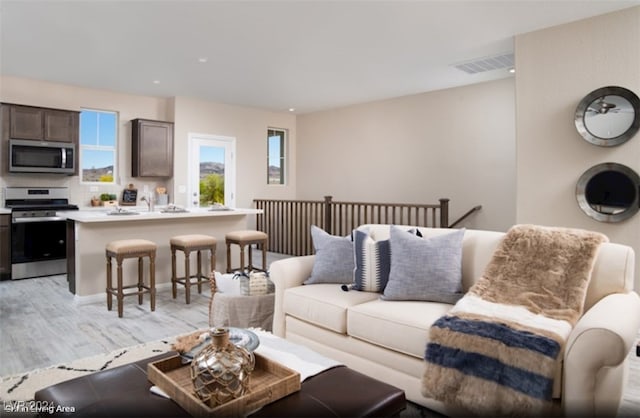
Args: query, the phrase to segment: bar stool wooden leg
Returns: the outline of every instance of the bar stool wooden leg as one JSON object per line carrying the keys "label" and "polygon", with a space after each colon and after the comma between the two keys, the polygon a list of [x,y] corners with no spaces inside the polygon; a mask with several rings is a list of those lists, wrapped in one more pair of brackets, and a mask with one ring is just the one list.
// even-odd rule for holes
{"label": "bar stool wooden leg", "polygon": [[262,245],[262,268],[266,273],[267,269],[266,255],[267,251],[267,242],[265,241]]}
{"label": "bar stool wooden leg", "polygon": [[140,306],[143,302],[143,300],[144,280],[143,257],[138,257],[138,281],[137,288],[139,293],[138,294],[138,300]]}
{"label": "bar stool wooden leg", "polygon": [[253,266],[252,262],[253,258],[252,251],[252,244],[248,244],[248,269],[249,271],[253,270]]}
{"label": "bar stool wooden leg", "polygon": [[151,311],[155,311],[156,298],[155,279],[155,250],[149,255],[150,263],[150,305]]}
{"label": "bar stool wooden leg", "polygon": [[245,248],[243,245],[239,245],[240,249],[240,268],[243,269],[244,269],[245,263]]}
{"label": "bar stool wooden leg", "polygon": [[190,284],[191,286],[190,279],[190,252],[189,250],[185,248],[184,250],[185,258],[185,279],[184,277],[185,285],[185,294],[186,304],[190,304]]}
{"label": "bar stool wooden leg", "polygon": [[176,248],[173,246],[171,246],[172,268],[172,274],[171,278],[172,286],[172,296],[174,300],[177,296],[177,284],[176,280],[177,276],[176,267]]}
{"label": "bar stool wooden leg", "polygon": [[112,268],[111,257],[107,255],[106,259],[107,283],[107,291],[106,289],[107,297],[107,306],[109,311],[113,310],[112,309],[112,295],[111,290],[113,285],[112,284]]}
{"label": "bar stool wooden leg", "polygon": [[201,265],[202,259],[201,254],[201,250],[198,250],[197,253],[197,277],[196,275],[198,293],[201,294],[202,292],[202,279],[201,281],[202,274],[202,270]]}
{"label": "bar stool wooden leg", "polygon": [[227,243],[226,245],[227,247],[227,251],[226,249],[227,255],[227,267],[226,271],[227,273],[231,273],[231,244]]}
{"label": "bar stool wooden leg", "polygon": [[123,277],[122,264],[123,260],[119,255],[117,258],[117,293],[118,315],[121,318],[123,315],[123,300],[124,296],[123,291]]}

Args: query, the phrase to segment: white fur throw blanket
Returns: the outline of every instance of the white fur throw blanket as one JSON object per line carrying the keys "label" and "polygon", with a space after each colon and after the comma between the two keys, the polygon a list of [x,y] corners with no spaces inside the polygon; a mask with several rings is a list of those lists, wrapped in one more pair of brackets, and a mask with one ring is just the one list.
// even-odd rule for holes
{"label": "white fur throw blanket", "polygon": [[509,230],[495,252],[483,275],[455,305],[449,313],[436,321],[431,328],[425,355],[426,367],[422,380],[422,394],[477,415],[503,416],[508,415],[540,416],[550,412],[554,379],[562,357],[564,345],[573,327],[582,314],[586,292],[598,247],[603,242],[609,241],[604,235],[584,230],[523,225],[516,225]]}

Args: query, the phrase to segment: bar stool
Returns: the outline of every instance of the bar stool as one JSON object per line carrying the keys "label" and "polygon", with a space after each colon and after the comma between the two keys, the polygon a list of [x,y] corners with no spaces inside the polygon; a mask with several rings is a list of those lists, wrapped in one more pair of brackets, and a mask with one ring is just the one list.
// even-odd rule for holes
{"label": "bar stool", "polygon": [[[112,296],[116,295],[118,306],[118,315],[121,319],[123,315],[123,298],[126,296],[138,295],[138,303],[143,304],[143,296],[146,292],[150,294],[150,303],[151,311],[155,311],[155,261],[157,246],[154,242],[142,239],[111,240],[106,246],[107,278],[106,294],[107,292],[107,305],[109,312],[112,308]],[[129,258],[138,258],[138,279],[136,284],[128,285],[123,285],[123,279],[122,266],[123,260]],[[144,285],[143,258],[149,256],[149,285]],[[112,277],[112,265],[111,261],[114,256],[117,262],[117,287],[113,288]],[[134,288],[138,289],[135,291],[125,292],[125,290]]]}
{"label": "bar stool", "polygon": [[[264,232],[253,230],[241,230],[228,232],[225,236],[225,241],[227,249],[227,273],[230,273],[235,270],[245,270],[245,265],[244,250],[245,246],[249,246],[248,259],[248,270],[256,270],[267,271],[266,256],[268,235]],[[256,268],[252,263],[252,244],[257,244],[262,245],[262,268]],[[235,269],[231,268],[231,245],[234,244],[240,247],[240,265],[239,269]]]}
{"label": "bar stool", "polygon": [[[198,294],[202,292],[202,283],[208,283],[209,279],[209,274],[203,275],[202,270],[202,262],[201,251],[210,251],[210,268],[213,272],[216,263],[215,256],[217,241],[214,237],[198,234],[193,234],[189,235],[183,235],[175,236],[170,239],[170,244],[172,260],[172,275],[171,279],[172,285],[172,293],[174,300],[177,296],[177,284],[179,283],[185,286],[185,294],[186,304],[190,304],[190,295],[191,277],[195,278],[198,290]],[[184,251],[184,265],[185,275],[182,277],[177,277],[176,269],[176,250]],[[190,274],[190,253],[197,250],[197,272],[195,276]]]}

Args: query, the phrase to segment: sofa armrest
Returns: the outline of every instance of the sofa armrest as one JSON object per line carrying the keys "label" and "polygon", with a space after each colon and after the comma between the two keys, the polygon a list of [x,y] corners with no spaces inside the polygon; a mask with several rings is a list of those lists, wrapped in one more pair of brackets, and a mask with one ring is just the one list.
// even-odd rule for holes
{"label": "sofa armrest", "polygon": [[584,314],[574,328],[567,342],[564,358],[563,387],[562,398],[565,414],[569,416],[615,416],[622,396],[625,374],[625,360],[635,341],[640,327],[640,296],[633,292],[612,294],[603,298]]}
{"label": "sofa armrest", "polygon": [[283,308],[284,296],[284,291],[288,288],[294,287],[302,285],[304,281],[310,277],[313,267],[315,256],[311,255],[283,259],[273,262],[270,266],[269,276],[275,286],[275,299],[273,323],[273,333],[278,336],[284,338],[285,336],[285,320]]}

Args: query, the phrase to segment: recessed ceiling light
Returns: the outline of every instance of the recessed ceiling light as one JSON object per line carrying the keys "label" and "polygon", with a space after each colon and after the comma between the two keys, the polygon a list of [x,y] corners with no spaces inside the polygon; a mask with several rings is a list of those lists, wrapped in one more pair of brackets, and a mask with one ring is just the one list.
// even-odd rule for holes
{"label": "recessed ceiling light", "polygon": [[199,63],[206,63],[208,60],[208,58],[206,57],[199,57],[198,60]]}
{"label": "recessed ceiling light", "polygon": [[160,84],[160,80],[153,80],[153,84]]}
{"label": "recessed ceiling light", "polygon": [[289,112],[294,112],[295,110],[295,108],[289,108],[289,110],[288,108]]}
{"label": "recessed ceiling light", "polygon": [[515,68],[510,68],[509,71],[509,73],[514,74],[516,72]]}

